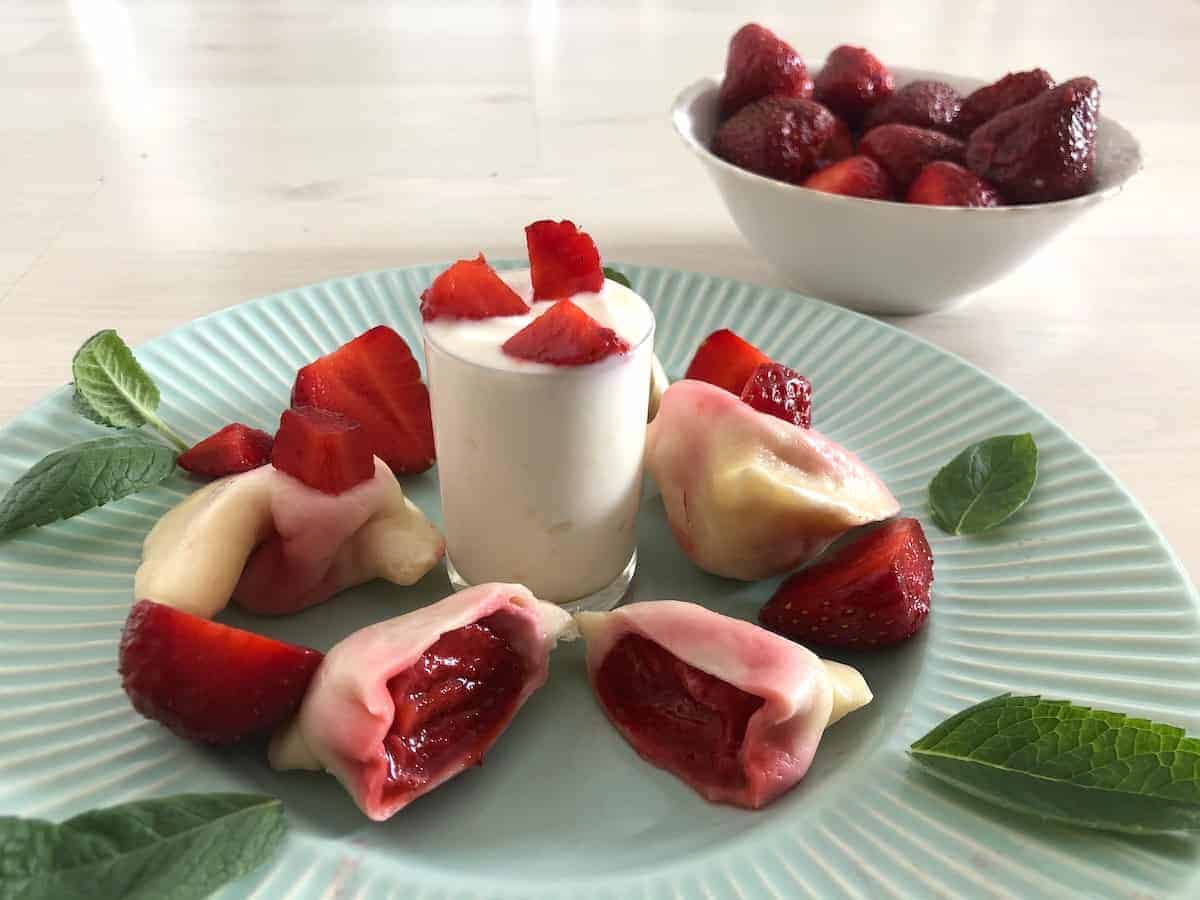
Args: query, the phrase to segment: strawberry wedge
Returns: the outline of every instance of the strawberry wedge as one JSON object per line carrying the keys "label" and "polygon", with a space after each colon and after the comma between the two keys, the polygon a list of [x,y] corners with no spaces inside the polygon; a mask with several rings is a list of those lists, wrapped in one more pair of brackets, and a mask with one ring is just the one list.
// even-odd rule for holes
{"label": "strawberry wedge", "polygon": [[698,348],[685,374],[685,379],[702,381],[715,385],[740,396],[747,382],[759,367],[772,362],[764,353],[729,329],[721,329],[709,335]]}
{"label": "strawberry wedge", "polygon": [[535,300],[556,300],[570,297],[579,292],[599,292],[603,286],[604,277],[599,253],[591,237],[569,220],[558,222],[542,219],[527,226],[525,232]]}
{"label": "strawberry wedge", "polygon": [[336,413],[309,407],[301,407],[284,410],[274,445],[272,461],[277,469],[296,478],[306,485],[327,494],[340,494],[375,477],[375,465],[373,454],[360,425]]}
{"label": "strawberry wedge", "polygon": [[596,362],[608,356],[628,352],[630,346],[611,329],[603,326],[571,301],[562,299],[523,329],[515,334],[502,345],[503,352],[516,358],[555,365],[584,365]]}
{"label": "strawberry wedge", "polygon": [[267,432],[234,422],[197,443],[178,457],[177,462],[180,467],[191,473],[212,478],[217,478],[249,471],[267,464],[271,458],[273,439]]}
{"label": "strawberry wedge", "polygon": [[528,307],[518,294],[504,281],[486,261],[481,252],[475,260],[459,260],[438,276],[422,294],[420,310],[424,321],[432,321],[440,318],[463,319],[483,319],[496,316],[521,315],[528,311]]}

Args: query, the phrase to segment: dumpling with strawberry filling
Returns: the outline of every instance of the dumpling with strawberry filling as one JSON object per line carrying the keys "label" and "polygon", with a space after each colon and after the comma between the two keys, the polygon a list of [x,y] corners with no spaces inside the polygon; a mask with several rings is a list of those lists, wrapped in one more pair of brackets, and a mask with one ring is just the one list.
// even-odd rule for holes
{"label": "dumpling with strawberry filling", "polygon": [[609,720],[642,758],[680,778],[709,801],[756,809],[767,805],[803,779],[827,727],[873,698],[861,674],[849,666],[819,658],[803,647],[753,624],[719,614],[692,603],[676,601],[650,601],[630,604],[609,613],[581,613],[576,617],[587,646],[587,668],[594,694]]}
{"label": "dumpling with strawberry filling", "polygon": [[323,769],[336,776],[364,814],[380,822],[471,766],[478,764],[526,701],[548,678],[548,655],[560,637],[574,635],[571,617],[561,607],[538,600],[524,586],[494,583],[472,587],[417,611],[364,628],[339,643],[327,654],[294,720],[275,734],[270,747],[270,763],[277,769]]}
{"label": "dumpling with strawberry filling", "polygon": [[664,394],[658,414],[647,430],[646,465],[661,491],[668,522],[681,549],[697,566],[716,575],[750,581],[781,574],[811,560],[848,529],[895,516],[901,507],[882,481],[853,453],[815,430],[758,409],[728,390],[695,379],[675,382]]}

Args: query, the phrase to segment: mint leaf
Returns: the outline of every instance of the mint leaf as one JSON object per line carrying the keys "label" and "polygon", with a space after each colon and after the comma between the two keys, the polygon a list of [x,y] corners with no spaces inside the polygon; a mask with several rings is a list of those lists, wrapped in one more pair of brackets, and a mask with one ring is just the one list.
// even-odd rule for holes
{"label": "mint leaf", "polygon": [[171,449],[139,432],[129,431],[116,436],[87,441],[50,454],[17,479],[0,501],[0,537],[27,527],[42,525],[73,516],[157,484],[174,471],[176,455]]}
{"label": "mint leaf", "polygon": [[156,416],[160,398],[158,387],[138,362],[130,349],[114,330],[102,330],[90,338],[77,351],[72,362],[75,410],[95,422],[111,427],[136,428],[148,423],[183,451],[189,446]]}
{"label": "mint leaf", "polygon": [[1030,497],[1037,479],[1038,451],[1031,433],[993,437],[971,445],[937,473],[929,486],[929,502],[933,520],[942,530],[955,535],[980,533],[998,525],[1018,511]]}
{"label": "mint leaf", "polygon": [[616,282],[627,288],[632,288],[631,282],[629,281],[628,277],[618,270],[610,267],[603,267],[602,271],[605,278]]}
{"label": "mint leaf", "polygon": [[265,863],[277,849],[287,829],[281,802],[273,797],[245,794],[185,794],[131,803],[85,813],[56,825],[44,820],[0,816],[0,900],[198,900]]}
{"label": "mint leaf", "polygon": [[1084,827],[1133,833],[1200,831],[1200,740],[1186,736],[1182,728],[1038,697],[1003,694],[956,714],[911,745],[910,756],[928,773],[978,797],[1015,810]]}

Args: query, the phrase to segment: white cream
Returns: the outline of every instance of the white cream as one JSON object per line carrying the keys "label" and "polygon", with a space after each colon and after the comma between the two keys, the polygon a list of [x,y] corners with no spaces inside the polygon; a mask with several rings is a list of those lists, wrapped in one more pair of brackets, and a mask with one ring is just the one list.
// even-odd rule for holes
{"label": "white cream", "polygon": [[[425,346],[448,556],[458,573],[471,584],[499,581],[525,584],[538,598],[562,604],[604,589],[627,569],[635,548],[634,526],[640,495],[654,324],[652,311],[635,292],[608,280],[600,292],[576,294],[571,301],[628,342],[630,351],[583,366],[557,366],[511,358],[500,349],[503,343],[553,304],[535,303],[528,314],[479,320],[439,320],[425,324]],[[501,274],[528,303],[532,294],[528,270]]]}

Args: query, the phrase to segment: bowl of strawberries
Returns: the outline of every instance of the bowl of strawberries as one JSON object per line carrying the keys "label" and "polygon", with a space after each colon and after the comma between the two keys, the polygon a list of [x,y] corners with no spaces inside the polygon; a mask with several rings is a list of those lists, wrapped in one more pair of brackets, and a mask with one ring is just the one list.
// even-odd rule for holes
{"label": "bowl of strawberries", "polygon": [[861,311],[876,314],[920,314],[945,309],[1012,271],[1090,208],[1115,194],[1143,165],[1139,143],[1122,125],[1100,114],[1100,85],[1087,76],[1057,82],[1044,68],[1010,73],[993,82],[912,68],[886,66],[865,48],[843,45],[832,50],[821,69],[811,73],[793,47],[762,26],[749,23],[732,36],[723,80],[704,78],[687,87],[675,101],[671,114],[678,133],[704,164],[742,234],[796,289]]}

